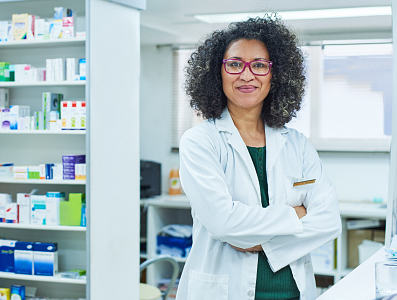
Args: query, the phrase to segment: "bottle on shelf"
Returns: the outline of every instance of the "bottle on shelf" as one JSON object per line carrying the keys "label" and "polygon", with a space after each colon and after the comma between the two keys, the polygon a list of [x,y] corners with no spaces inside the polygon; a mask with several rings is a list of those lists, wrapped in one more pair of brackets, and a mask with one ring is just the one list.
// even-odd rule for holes
{"label": "bottle on shelf", "polygon": [[170,172],[169,177],[169,194],[172,195],[180,195],[181,193],[181,186],[179,174],[179,170],[177,167],[173,167]]}

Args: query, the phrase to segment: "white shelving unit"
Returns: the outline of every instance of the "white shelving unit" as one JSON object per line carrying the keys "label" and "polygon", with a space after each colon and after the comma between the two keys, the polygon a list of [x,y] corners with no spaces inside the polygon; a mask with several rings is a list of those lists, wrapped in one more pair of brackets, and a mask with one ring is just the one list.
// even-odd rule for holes
{"label": "white shelving unit", "polygon": [[[11,162],[15,165],[37,165],[41,163],[61,163],[63,154],[86,154],[86,131],[17,131],[0,131],[0,162]],[[59,271],[65,271],[75,269],[87,269],[86,234],[87,229],[83,227],[65,226],[46,226],[0,223],[1,238],[29,241],[58,242],[59,264]],[[81,58],[86,58],[86,38],[74,38],[65,40],[23,41],[0,42],[0,60],[13,64],[22,63],[30,64],[35,67],[45,67],[47,58],[61,57],[66,58],[70,57]],[[42,92],[64,93],[64,100],[86,101],[86,81],[64,82],[0,82],[0,88],[8,88],[10,92],[10,105],[29,105],[32,111],[41,110]],[[12,284],[20,284],[37,287],[38,292],[37,296],[71,298],[86,297],[86,280],[45,276],[21,275],[12,273],[0,272],[0,285],[7,288]],[[86,180],[27,180],[7,179],[1,178],[0,183],[0,192],[12,194],[15,201],[17,192],[28,192],[32,189],[38,189],[37,194],[44,194],[48,191],[64,191],[67,195],[71,192],[85,192]],[[16,4],[0,2],[0,20],[11,19],[11,14],[26,12],[36,14],[45,18],[50,18],[53,13],[53,6],[66,6],[79,11],[82,21],[85,17],[85,4],[77,1],[50,3],[43,1],[37,1],[36,8],[39,12],[25,8],[26,3],[22,2]],[[3,15],[8,11],[8,17]]]}
{"label": "white shelving unit", "polygon": [[[171,224],[192,224],[190,212],[190,203],[185,195],[177,196],[162,195],[160,196],[140,201],[141,207],[147,210],[147,253],[142,255],[141,258],[149,259],[158,256],[156,252],[157,244],[157,235],[163,226]],[[352,271],[347,265],[347,254],[348,256],[346,222],[350,219],[358,218],[363,219],[374,219],[385,220],[387,212],[386,204],[380,203],[374,203],[348,202],[340,201],[339,206],[342,222],[342,234],[337,240],[337,268],[332,270],[323,270],[314,268],[315,274],[333,277],[335,283]],[[147,280],[149,284],[156,285],[161,278],[169,278],[169,274],[165,270],[167,266],[158,264],[148,268],[147,275]],[[176,258],[177,261],[181,263],[182,268],[186,258]]]}
{"label": "white shelving unit", "polygon": [[[10,88],[10,104],[31,105],[31,111],[41,110],[41,92],[63,93],[66,100],[87,100],[87,133],[14,133],[0,134],[0,162],[12,162],[17,165],[34,165],[46,162],[60,162],[64,154],[87,154],[87,182],[80,182],[41,182],[0,182],[0,192],[15,194],[19,192],[30,192],[33,187],[39,189],[38,194],[43,194],[48,191],[61,190],[65,192],[86,192],[87,206],[87,230],[81,231],[35,228],[1,227],[1,238],[53,242],[58,242],[60,270],[87,269],[87,281],[72,281],[55,278],[52,282],[47,278],[35,277],[23,278],[0,274],[0,285],[6,287],[16,284],[38,287],[37,297],[100,300],[125,298],[125,289],[117,289],[116,286],[129,286],[128,296],[132,299],[139,298],[139,145],[139,105],[140,31],[140,10],[145,8],[145,0],[122,1],[118,0],[42,0],[28,1],[0,0],[0,20],[11,20],[12,14],[29,13],[48,19],[53,18],[53,7],[68,7],[78,12],[75,22],[76,31],[86,31],[86,40],[68,40],[33,43],[26,41],[0,44],[0,60],[12,63],[25,63],[37,67],[45,67],[45,58],[87,58],[87,81],[77,82],[27,83],[1,83],[0,88]],[[117,107],[117,117],[107,122],[112,107]],[[110,22],[102,22],[110,16],[118,16]],[[109,209],[109,198],[113,207],[122,207],[122,209]]]}

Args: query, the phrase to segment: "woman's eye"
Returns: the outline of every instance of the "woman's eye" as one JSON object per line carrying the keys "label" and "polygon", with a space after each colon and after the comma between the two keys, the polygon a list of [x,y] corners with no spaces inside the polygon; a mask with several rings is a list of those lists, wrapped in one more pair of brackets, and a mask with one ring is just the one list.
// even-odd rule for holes
{"label": "woman's eye", "polygon": [[264,63],[258,62],[256,63],[254,63],[253,66],[255,68],[266,68],[266,65]]}
{"label": "woman's eye", "polygon": [[241,67],[241,63],[239,62],[232,62],[228,65],[231,67]]}

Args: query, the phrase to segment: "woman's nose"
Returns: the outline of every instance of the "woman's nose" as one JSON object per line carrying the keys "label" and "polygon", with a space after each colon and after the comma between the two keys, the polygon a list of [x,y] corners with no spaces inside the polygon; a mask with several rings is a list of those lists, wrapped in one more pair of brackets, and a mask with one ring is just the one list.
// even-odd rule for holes
{"label": "woman's nose", "polygon": [[254,79],[255,77],[253,73],[251,71],[248,65],[247,65],[244,70],[240,75],[240,79],[244,80],[245,81],[249,81]]}

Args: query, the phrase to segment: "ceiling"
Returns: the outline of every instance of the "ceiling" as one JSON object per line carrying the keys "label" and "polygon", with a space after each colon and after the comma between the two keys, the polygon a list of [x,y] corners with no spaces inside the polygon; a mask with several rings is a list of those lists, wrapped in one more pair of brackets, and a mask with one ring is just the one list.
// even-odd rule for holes
{"label": "ceiling", "polygon": [[[141,12],[141,44],[146,45],[159,45],[170,44],[174,45],[195,44],[213,30],[224,28],[228,24],[208,24],[195,19],[192,15],[207,13],[264,12],[340,8],[359,7],[382,6],[391,5],[392,0],[336,0],[330,1],[320,0],[316,1],[310,0],[249,0],[245,1],[241,0],[147,0],[147,9]],[[312,20],[286,21],[289,26],[295,31],[300,39],[304,41],[346,39],[390,39],[392,35],[392,23],[391,16],[383,16],[381,17],[364,17]]]}

